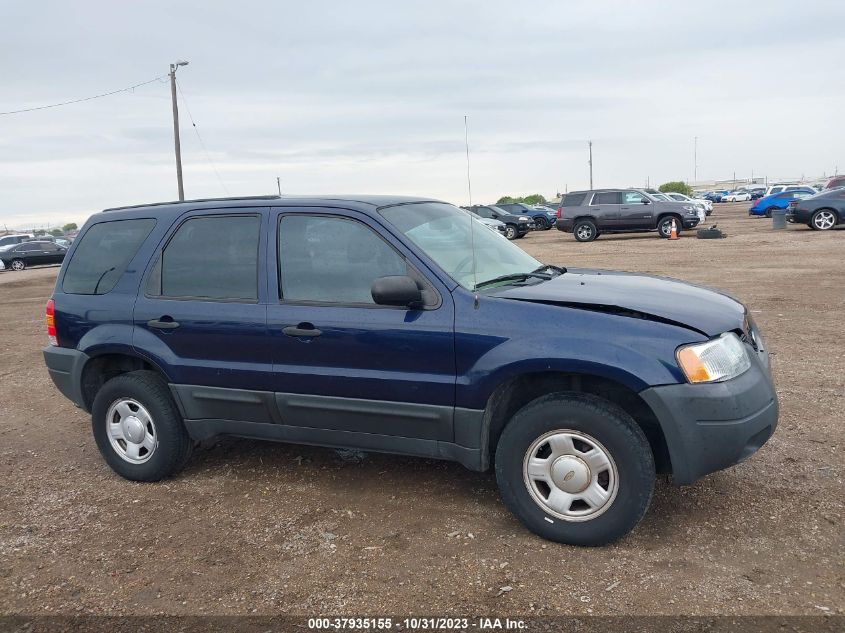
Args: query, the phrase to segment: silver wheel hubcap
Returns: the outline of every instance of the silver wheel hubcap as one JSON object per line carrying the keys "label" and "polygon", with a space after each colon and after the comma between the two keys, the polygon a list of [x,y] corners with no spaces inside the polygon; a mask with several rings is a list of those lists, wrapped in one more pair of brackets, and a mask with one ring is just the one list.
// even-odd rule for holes
{"label": "silver wheel hubcap", "polygon": [[605,512],[612,505],[618,491],[618,475],[615,463],[609,452],[594,438],[582,432],[571,430],[557,430],[545,434],[533,442],[526,452],[523,465],[524,482],[532,498],[544,512],[566,521],[585,521],[593,519]]}
{"label": "silver wheel hubcap", "polygon": [[578,228],[578,237],[582,239],[589,239],[592,235],[592,228],[586,225],[583,225]]}
{"label": "silver wheel hubcap", "polygon": [[123,398],[114,402],[109,408],[106,416],[107,432],[111,446],[119,456],[129,463],[136,464],[144,463],[150,459],[158,446],[158,442],[155,426],[149,413],[143,405],[133,399]]}
{"label": "silver wheel hubcap", "polygon": [[22,262],[18,261],[14,261],[13,263],[12,261],[12,268],[15,270],[22,270],[24,269],[24,265]]}
{"label": "silver wheel hubcap", "polygon": [[830,212],[824,211],[817,214],[814,221],[815,226],[819,229],[823,230],[830,229],[834,225],[835,221],[833,214]]}

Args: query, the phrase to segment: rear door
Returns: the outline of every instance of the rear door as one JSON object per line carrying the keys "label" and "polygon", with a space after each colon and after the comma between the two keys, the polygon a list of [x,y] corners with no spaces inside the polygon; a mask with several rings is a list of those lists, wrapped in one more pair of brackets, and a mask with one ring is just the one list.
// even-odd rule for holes
{"label": "rear door", "polygon": [[[451,294],[441,282],[377,221],[365,214],[339,209],[274,209],[273,228],[275,232],[268,262],[272,297],[268,310],[268,324],[274,368],[274,388],[284,424],[311,430],[305,437],[321,443],[337,443],[339,438],[349,445],[414,452],[420,449],[404,449],[403,442],[451,440],[455,388],[454,309]],[[427,306],[421,310],[375,305],[370,292],[373,281],[381,276],[410,274],[423,290]]]}
{"label": "rear door", "polygon": [[588,207],[588,213],[596,218],[598,228],[618,228],[620,224],[620,210],[622,198],[622,193],[619,191],[603,191],[599,192],[595,192]]}
{"label": "rear door", "polygon": [[213,418],[261,422],[272,422],[269,392],[272,388],[272,366],[266,327],[266,273],[259,263],[264,257],[267,210],[255,208],[196,210],[180,218],[162,240],[146,272],[134,309],[134,346],[164,368],[178,394],[187,419]]}
{"label": "rear door", "polygon": [[644,194],[636,191],[625,191],[620,193],[622,197],[619,214],[619,227],[626,229],[644,229],[653,228],[654,224],[653,215],[653,205]]}

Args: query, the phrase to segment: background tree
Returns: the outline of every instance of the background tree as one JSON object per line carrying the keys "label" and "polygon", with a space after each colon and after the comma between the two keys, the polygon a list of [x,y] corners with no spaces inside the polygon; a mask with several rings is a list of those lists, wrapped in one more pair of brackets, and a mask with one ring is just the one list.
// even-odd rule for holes
{"label": "background tree", "polygon": [[73,231],[78,229],[78,227],[76,223],[68,223],[63,226],[62,229],[65,232]]}
{"label": "background tree", "polygon": [[495,203],[497,204],[524,203],[524,204],[533,205],[543,204],[546,202],[546,198],[538,193],[522,197],[503,196]]}
{"label": "background tree", "polygon": [[693,194],[692,188],[682,181],[670,181],[659,186],[659,191],[664,193],[671,192],[680,193],[689,196]]}
{"label": "background tree", "polygon": [[38,229],[33,231],[33,235],[36,236],[42,236],[46,234],[46,231],[42,229]]}
{"label": "background tree", "polygon": [[62,229],[56,228],[55,228],[49,231],[50,235],[57,237],[64,235]]}

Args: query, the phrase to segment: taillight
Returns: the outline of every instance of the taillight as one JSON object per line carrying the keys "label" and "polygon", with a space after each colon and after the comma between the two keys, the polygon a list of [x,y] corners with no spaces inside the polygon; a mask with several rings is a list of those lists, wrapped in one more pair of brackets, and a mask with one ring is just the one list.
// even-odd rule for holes
{"label": "taillight", "polygon": [[561,218],[562,216],[562,207],[558,207],[556,212],[557,218]]}
{"label": "taillight", "polygon": [[57,335],[55,323],[55,306],[54,301],[51,297],[46,304],[46,324],[48,337],[51,345],[58,346]]}

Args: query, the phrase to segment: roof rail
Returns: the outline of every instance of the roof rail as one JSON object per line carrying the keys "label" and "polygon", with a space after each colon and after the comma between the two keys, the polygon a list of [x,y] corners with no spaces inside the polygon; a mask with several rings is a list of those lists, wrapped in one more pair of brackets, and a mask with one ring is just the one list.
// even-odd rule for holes
{"label": "roof rail", "polygon": [[130,209],[161,206],[196,203],[213,202],[261,200],[275,200],[281,197],[277,195],[260,195],[256,196],[225,197],[215,198],[209,198],[174,201],[159,202],[115,207],[104,209],[103,212],[107,212]]}

